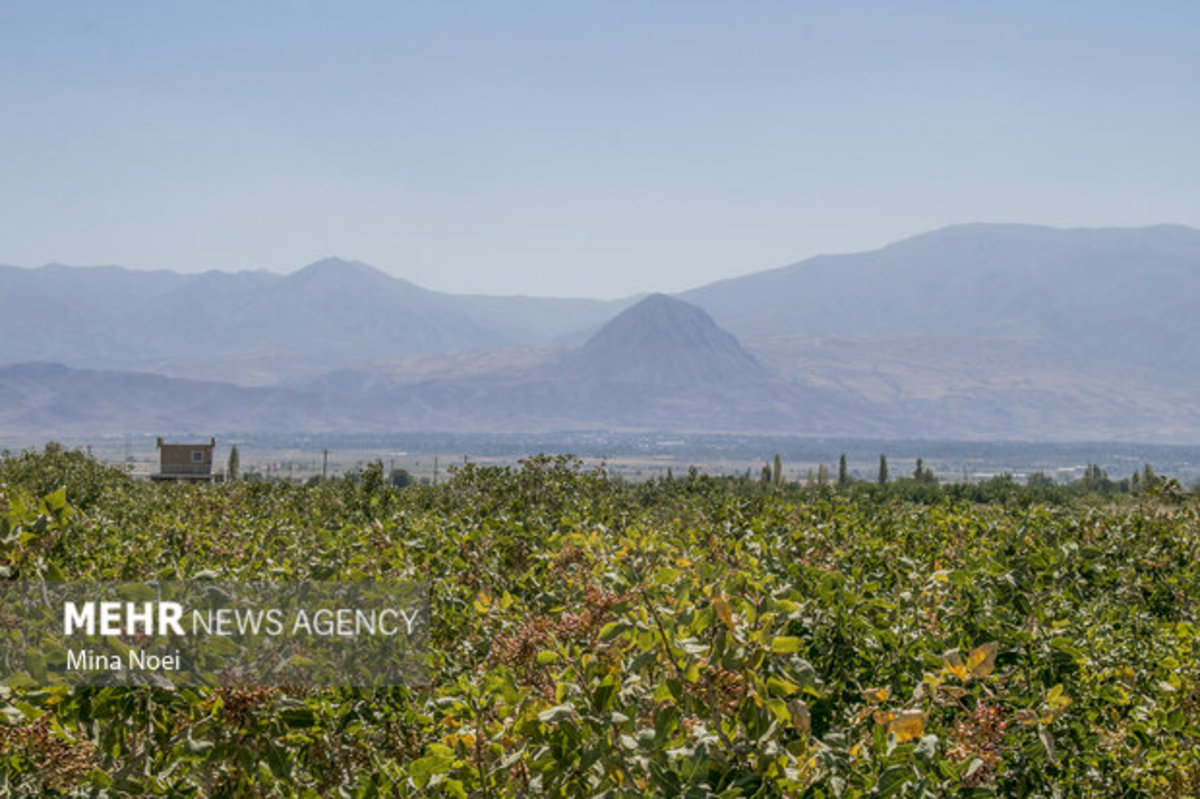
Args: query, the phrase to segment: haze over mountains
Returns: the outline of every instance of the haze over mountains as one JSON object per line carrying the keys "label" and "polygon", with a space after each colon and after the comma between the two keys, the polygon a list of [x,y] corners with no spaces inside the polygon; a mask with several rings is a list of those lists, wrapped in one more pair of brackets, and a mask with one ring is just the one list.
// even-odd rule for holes
{"label": "haze over mountains", "polygon": [[[164,271],[136,271],[114,267],[86,268],[51,265],[35,269],[0,266],[0,295],[7,311],[0,319],[0,363],[51,361],[79,368],[150,370],[165,375],[266,385],[289,377],[309,376],[350,364],[369,364],[409,354],[544,344],[607,320],[624,304],[610,301],[457,295],[430,291],[361,263],[328,258],[284,276],[263,272],[182,274]],[[48,314],[71,324],[44,324]]]}
{"label": "haze over mountains", "polygon": [[70,368],[0,366],[0,433],[83,434],[190,431],[659,429],[909,437],[1200,442],[1200,231],[1179,227],[1062,230],[1020,225],[964,225],[920,235],[868,253],[826,256],[693,289],[671,298],[660,295],[615,301],[455,295],[429,291],[362,264],[328,258],[284,277],[262,272],[191,274],[54,266],[31,269],[0,267],[0,364],[58,363]]}
{"label": "haze over mountains", "polygon": [[1136,229],[1055,229],[1035,226],[974,224],[953,227],[906,239],[873,252],[825,256],[684,292],[681,298],[707,309],[718,322],[741,336],[808,335],[867,337],[906,335],[993,337],[1046,340],[1057,350],[1092,354],[1134,363],[1176,369],[1200,367],[1200,348],[1186,346],[1200,335],[1200,316],[1195,311],[1200,283],[1200,230],[1168,225]]}

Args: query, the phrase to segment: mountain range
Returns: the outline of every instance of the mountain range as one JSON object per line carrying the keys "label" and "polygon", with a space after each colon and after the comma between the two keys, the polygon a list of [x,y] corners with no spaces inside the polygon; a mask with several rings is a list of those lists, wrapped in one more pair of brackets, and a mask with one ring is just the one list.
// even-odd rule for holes
{"label": "mountain range", "polygon": [[328,258],[287,275],[259,272],[181,274],[172,272],[50,265],[35,269],[0,266],[0,299],[7,311],[0,319],[0,363],[47,361],[83,368],[150,371],[166,375],[261,385],[349,365],[370,364],[401,355],[545,344],[605,321],[628,302],[542,298],[457,295],[431,291],[358,262]]}
{"label": "mountain range", "polygon": [[141,432],[638,429],[951,438],[1200,441],[1200,315],[1200,231],[1178,226],[1063,230],[1032,226],[975,224],[933,231],[867,253],[821,256],[680,293],[601,300],[459,295],[430,291],[361,263],[327,258],[286,276],[262,272],[183,274],[104,267],[0,268],[0,434],[51,435]]}

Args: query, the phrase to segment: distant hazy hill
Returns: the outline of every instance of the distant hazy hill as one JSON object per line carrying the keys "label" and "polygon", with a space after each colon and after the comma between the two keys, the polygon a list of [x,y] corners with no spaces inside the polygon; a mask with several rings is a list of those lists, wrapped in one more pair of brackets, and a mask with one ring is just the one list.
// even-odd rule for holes
{"label": "distant hazy hill", "polygon": [[758,363],[729,332],[719,327],[700,307],[663,295],[651,295],[616,316],[577,350],[538,373],[546,379],[518,391],[536,400],[516,399],[516,406],[536,405],[538,413],[560,420],[561,425],[622,428],[772,432],[785,431],[801,434],[869,434],[894,432],[903,425],[892,409],[868,402],[848,392],[817,388],[798,379],[785,382]]}
{"label": "distant hazy hill", "polygon": [[288,430],[298,423],[309,423],[311,419],[298,417],[295,398],[274,389],[245,388],[227,384],[169,378],[151,374],[72,369],[58,364],[30,363],[0,367],[0,429],[8,434],[33,433],[47,436],[78,435],[104,436],[131,433],[156,434],[160,432],[207,434],[209,430]]}
{"label": "distant hazy hill", "polygon": [[57,361],[76,367],[149,370],[171,375],[261,384],[353,364],[364,365],[415,353],[495,348],[547,343],[578,330],[603,323],[626,303],[610,301],[455,295],[427,290],[360,263],[327,258],[286,276],[261,272],[182,274],[163,271],[134,271],[115,267],[83,268],[54,265],[35,269],[0,267],[0,362]]}
{"label": "distant hazy hill", "polygon": [[616,316],[576,350],[554,361],[462,377],[447,376],[415,383],[400,374],[370,370],[341,370],[306,385],[306,390],[318,394],[327,406],[340,397],[363,413],[404,429],[545,431],[567,429],[629,429],[741,431],[823,434],[885,434],[902,428],[894,412],[849,394],[779,379],[757,363],[728,332],[720,329],[704,311],[690,304],[661,295],[651,295]]}
{"label": "distant hazy hill", "polygon": [[1058,229],[1020,225],[972,224],[948,228],[906,239],[873,252],[815,257],[789,266],[718,282],[683,293],[681,297],[706,309],[721,324],[741,337],[788,336],[890,337],[908,335],[968,337],[1011,336],[1037,340],[1055,352],[1073,352],[1165,368],[1200,370],[1200,245],[1200,231],[1174,225],[1134,229]]}
{"label": "distant hazy hill", "polygon": [[338,370],[325,377],[286,389],[250,388],[137,373],[70,369],[60,365],[35,363],[0,367],[0,432],[88,435],[170,432],[342,431],[353,432],[416,430],[539,431],[558,429],[621,429],[746,432],[827,435],[887,435],[911,428],[914,422],[851,394],[780,379],[761,366],[698,307],[656,294],[618,315],[574,352],[557,362],[497,372],[413,382],[375,370]]}
{"label": "distant hazy hill", "polygon": [[682,388],[722,382],[751,383],[763,382],[771,377],[731,334],[717,326],[709,315],[694,305],[660,294],[654,294],[618,314],[558,367],[557,374],[564,378]]}

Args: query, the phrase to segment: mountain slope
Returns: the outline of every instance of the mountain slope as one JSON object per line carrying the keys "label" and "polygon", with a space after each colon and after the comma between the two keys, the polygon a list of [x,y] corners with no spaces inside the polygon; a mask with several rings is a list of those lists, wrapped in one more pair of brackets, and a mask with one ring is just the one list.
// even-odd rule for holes
{"label": "mountain slope", "polygon": [[720,382],[761,382],[771,379],[771,375],[748,354],[731,334],[717,326],[710,316],[698,307],[661,294],[653,294],[617,315],[558,367],[557,374],[567,379],[608,381],[680,388]]}
{"label": "mountain slope", "polygon": [[330,258],[285,276],[262,272],[180,274],[163,271],[135,271],[115,267],[83,268],[54,265],[33,269],[0,266],[0,363],[51,361],[82,368],[149,370],[165,375],[261,384],[420,353],[545,345],[608,319],[625,301],[563,300],[548,298],[457,295],[427,290],[361,263]]}
{"label": "mountain slope", "polygon": [[371,373],[345,374],[315,384],[327,397],[350,385],[360,389],[358,402],[367,407],[396,408],[396,419],[405,424],[442,424],[444,429],[525,431],[534,432],[560,429],[597,429],[756,432],[783,432],[818,435],[877,435],[900,429],[902,421],[893,410],[849,394],[778,379],[761,365],[699,308],[663,295],[651,295],[613,318],[579,348],[558,361],[523,371],[404,384],[395,379],[374,380]]}
{"label": "mountain slope", "polygon": [[1098,356],[1124,363],[1141,363],[1164,369],[1200,369],[1200,316],[1192,311],[1200,302],[1200,230],[1168,225],[1136,229],[1055,229],[1035,226],[974,224],[953,227],[909,238],[872,252],[816,257],[780,268],[710,284],[678,295],[710,312],[717,322],[741,337],[810,336],[891,337],[898,334],[973,337],[1005,335],[1037,338],[1048,350]]}
{"label": "mountain slope", "polygon": [[202,434],[209,430],[289,430],[293,424],[307,424],[309,420],[298,416],[296,398],[274,389],[245,388],[226,384],[169,378],[150,374],[71,369],[59,364],[31,363],[0,367],[0,429],[7,434],[36,433],[49,436],[68,435],[101,436],[165,431]]}

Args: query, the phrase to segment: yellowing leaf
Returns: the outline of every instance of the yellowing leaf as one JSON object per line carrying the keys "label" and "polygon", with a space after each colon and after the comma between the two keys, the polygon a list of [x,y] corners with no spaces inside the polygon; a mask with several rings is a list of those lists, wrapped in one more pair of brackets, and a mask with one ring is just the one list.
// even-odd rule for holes
{"label": "yellowing leaf", "polygon": [[729,602],[723,597],[718,597],[712,601],[714,610],[720,620],[727,626],[731,628],[734,626],[732,610]]}
{"label": "yellowing leaf", "polygon": [[865,696],[870,700],[877,702],[885,702],[890,696],[890,689],[887,687],[878,688],[868,689]]}
{"label": "yellowing leaf", "polygon": [[779,722],[784,723],[790,722],[791,718],[787,703],[781,699],[775,698],[770,700],[765,704],[773,715]]}
{"label": "yellowing leaf", "polygon": [[894,735],[897,743],[903,743],[921,737],[924,732],[927,715],[924,711],[901,711],[888,725],[888,732]]}
{"label": "yellowing leaf", "polygon": [[967,668],[958,650],[953,650],[944,654],[944,660],[943,671],[957,677],[963,681],[969,680]]}
{"label": "yellowing leaf", "polygon": [[991,674],[995,668],[995,660],[998,650],[998,643],[993,641],[981,645],[971,650],[964,661],[961,653],[957,650],[952,650],[944,655],[943,673],[953,675],[963,682],[968,682],[972,679],[985,677]]}
{"label": "yellowing leaf", "polygon": [[453,748],[460,743],[468,748],[473,748],[475,743],[475,736],[469,733],[450,733],[442,739],[442,743],[446,746]]}
{"label": "yellowing leaf", "polygon": [[473,603],[475,610],[481,614],[485,614],[489,612],[492,602],[492,596],[490,591],[486,588],[480,591]]}
{"label": "yellowing leaf", "polygon": [[1067,709],[1072,703],[1072,699],[1063,693],[1063,685],[1057,684],[1048,691],[1046,701],[1050,712],[1043,715],[1041,719],[1043,723],[1050,724]]}
{"label": "yellowing leaf", "polygon": [[982,678],[991,674],[995,668],[995,661],[998,649],[998,642],[992,641],[970,650],[965,667],[972,677]]}
{"label": "yellowing leaf", "polygon": [[895,713],[890,711],[880,711],[878,710],[873,712],[873,718],[877,724],[887,724],[895,718]]}

